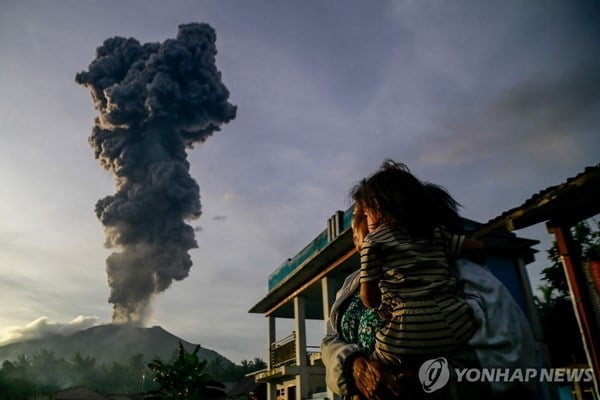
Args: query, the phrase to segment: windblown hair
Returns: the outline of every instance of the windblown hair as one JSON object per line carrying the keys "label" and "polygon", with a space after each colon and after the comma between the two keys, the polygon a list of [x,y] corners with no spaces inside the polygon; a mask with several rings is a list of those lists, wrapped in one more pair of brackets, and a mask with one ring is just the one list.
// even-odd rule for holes
{"label": "windblown hair", "polygon": [[351,225],[353,233],[353,241],[356,251],[360,252],[362,245],[363,240],[368,233],[367,220],[364,211],[363,207],[358,203],[356,203],[355,206]]}
{"label": "windblown hair", "polygon": [[397,163],[389,159],[384,161],[379,170],[367,178],[360,181],[351,191],[351,197],[359,207],[376,211],[381,214],[381,222],[392,225],[396,229],[404,230],[415,239],[424,239],[432,237],[434,228],[438,226],[444,226],[447,230],[455,232],[460,230],[460,218],[457,210],[459,205],[453,197],[442,187],[434,184],[422,182],[413,175],[405,164]]}
{"label": "windblown hair", "polygon": [[432,211],[435,215],[434,220],[437,224],[445,227],[449,231],[455,233],[460,233],[464,230],[458,210],[461,205],[450,195],[446,189],[441,186],[432,183],[424,182],[425,187],[432,199],[433,210]]}

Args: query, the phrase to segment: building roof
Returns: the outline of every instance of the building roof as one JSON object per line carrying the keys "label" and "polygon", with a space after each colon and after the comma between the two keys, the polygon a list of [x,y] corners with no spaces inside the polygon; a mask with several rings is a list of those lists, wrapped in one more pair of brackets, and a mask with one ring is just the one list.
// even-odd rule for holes
{"label": "building roof", "polygon": [[53,398],[56,400],[111,400],[110,398],[102,395],[96,392],[86,388],[82,386],[78,386],[58,391]]}
{"label": "building roof", "polygon": [[508,210],[487,222],[484,226],[477,231],[478,236],[500,230],[516,230],[547,221],[551,221],[555,224],[559,224],[569,226],[600,213],[600,164],[586,168],[583,172],[558,185],[548,187],[535,194],[519,206]]}
{"label": "building roof", "polygon": [[259,383],[255,381],[254,375],[250,375],[245,377],[227,392],[228,397],[234,398],[241,395],[246,395],[252,392],[256,392],[260,390],[260,387],[266,385],[263,383]]}
{"label": "building roof", "polygon": [[281,280],[276,286],[269,290],[267,295],[249,310],[250,313],[257,313],[268,314],[277,311],[273,316],[280,317],[289,317],[294,315],[290,300],[301,291],[307,290],[306,319],[323,319],[323,313],[320,292],[320,286],[316,285],[309,287],[305,285],[342,257],[345,257],[339,269],[341,277],[347,275],[349,265],[354,268],[357,264],[357,258],[351,262],[345,256],[353,249],[351,228],[347,228],[324,247],[320,249],[315,249],[315,252],[300,263]]}
{"label": "building roof", "polygon": [[139,394],[112,394],[108,397],[112,400],[141,400],[145,397]]}
{"label": "building roof", "polygon": [[[331,236],[327,229],[325,229],[293,257],[286,260],[268,277],[268,290],[270,291],[286,279],[302,264],[321,250],[328,246]],[[350,227],[352,219],[354,206],[352,206],[345,211],[337,211],[336,213],[340,224],[339,228],[340,232]]]}

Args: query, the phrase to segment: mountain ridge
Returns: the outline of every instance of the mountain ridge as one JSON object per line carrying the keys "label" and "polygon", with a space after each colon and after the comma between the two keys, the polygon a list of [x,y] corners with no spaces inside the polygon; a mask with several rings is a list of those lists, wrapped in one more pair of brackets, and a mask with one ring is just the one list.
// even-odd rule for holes
{"label": "mountain ridge", "polygon": [[187,341],[172,334],[159,326],[145,327],[123,324],[105,324],[96,326],[67,335],[50,334],[40,338],[26,340],[0,346],[0,364],[6,360],[14,361],[21,355],[32,355],[44,349],[53,352],[57,358],[69,359],[77,353],[95,358],[98,363],[127,362],[130,357],[136,354],[142,354],[147,362],[156,358],[167,361],[174,355],[179,340],[186,350],[190,352],[194,350],[196,346],[200,346],[197,354],[200,360],[210,360],[219,359],[226,364],[233,363],[227,358],[215,351]]}

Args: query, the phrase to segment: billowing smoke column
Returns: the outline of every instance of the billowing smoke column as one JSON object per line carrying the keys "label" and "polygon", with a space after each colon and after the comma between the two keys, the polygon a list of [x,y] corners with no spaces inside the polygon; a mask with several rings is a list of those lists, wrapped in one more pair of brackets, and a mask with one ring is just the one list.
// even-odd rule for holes
{"label": "billowing smoke column", "polygon": [[221,81],[221,75],[215,65],[215,31],[207,24],[188,24],[179,26],[177,38],[160,43],[140,44],[137,40],[118,37],[107,39],[97,50],[97,54],[87,70],[76,74],[76,82],[90,89],[98,114],[89,141],[102,167],[114,175],[117,192],[98,201],[95,210],[106,231],[106,247],[120,249],[108,257],[106,268],[111,291],[109,302],[114,304],[113,322],[143,323],[152,296],[167,289],[172,281],[186,278],[192,263],[188,250],[197,247],[193,228],[185,222],[199,217],[201,213],[199,186],[190,175],[186,149],[205,139],[236,116],[236,107],[228,102],[229,92]]}

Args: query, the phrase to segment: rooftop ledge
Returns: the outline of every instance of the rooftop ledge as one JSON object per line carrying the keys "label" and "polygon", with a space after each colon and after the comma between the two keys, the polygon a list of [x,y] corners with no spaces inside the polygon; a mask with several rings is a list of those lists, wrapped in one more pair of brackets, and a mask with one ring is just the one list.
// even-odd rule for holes
{"label": "rooftop ledge", "polygon": [[299,374],[301,368],[305,371],[310,375],[325,375],[325,368],[322,366],[304,366],[300,367],[296,365],[288,365],[279,367],[269,370],[264,370],[259,372],[254,375],[256,382],[268,382],[288,377],[293,377]]}

